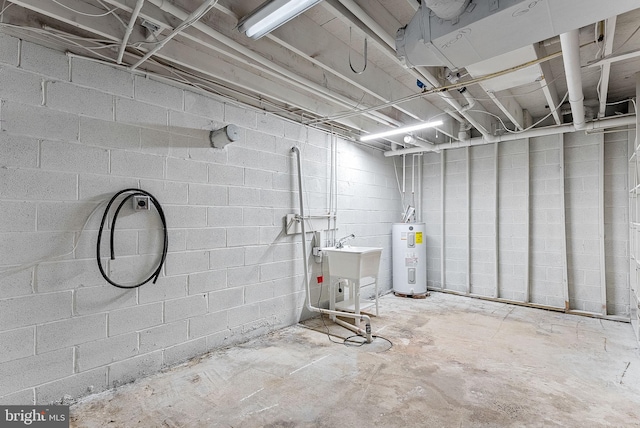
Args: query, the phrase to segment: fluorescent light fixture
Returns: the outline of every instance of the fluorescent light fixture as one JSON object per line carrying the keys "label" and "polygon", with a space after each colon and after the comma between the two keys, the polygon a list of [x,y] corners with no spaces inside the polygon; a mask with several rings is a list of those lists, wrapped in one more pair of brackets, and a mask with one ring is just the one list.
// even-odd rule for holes
{"label": "fluorescent light fixture", "polygon": [[238,25],[239,32],[245,32],[247,36],[253,39],[258,39],[272,31],[292,19],[301,14],[322,0],[271,0],[264,3],[256,9],[241,19]]}
{"label": "fluorescent light fixture", "polygon": [[399,134],[403,133],[407,133],[428,128],[439,126],[444,123],[441,121],[435,121],[431,122],[425,122],[414,125],[403,127],[398,128],[388,131],[374,134],[370,134],[365,136],[360,137],[360,141],[367,141],[375,139]]}

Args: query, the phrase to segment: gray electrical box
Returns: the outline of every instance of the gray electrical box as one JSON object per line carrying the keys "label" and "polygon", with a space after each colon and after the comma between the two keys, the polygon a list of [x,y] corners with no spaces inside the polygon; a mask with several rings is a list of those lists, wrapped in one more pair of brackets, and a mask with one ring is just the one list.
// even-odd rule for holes
{"label": "gray electrical box", "polygon": [[141,195],[136,195],[132,197],[133,201],[133,209],[137,211],[144,210],[149,210],[150,208],[150,198],[149,196]]}

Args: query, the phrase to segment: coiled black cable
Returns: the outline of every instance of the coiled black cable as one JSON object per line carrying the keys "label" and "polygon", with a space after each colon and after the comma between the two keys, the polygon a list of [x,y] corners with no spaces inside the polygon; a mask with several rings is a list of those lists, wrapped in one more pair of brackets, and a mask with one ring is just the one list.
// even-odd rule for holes
{"label": "coiled black cable", "polygon": [[[164,212],[160,204],[152,194],[143,190],[134,188],[130,188],[117,192],[108,203],[102,218],[98,233],[96,253],[97,257],[97,262],[100,272],[105,280],[115,287],[126,289],[136,288],[141,286],[152,280],[156,283],[166,259],[168,248],[168,239],[166,219]],[[134,285],[125,285],[119,284],[110,279],[102,266],[101,257],[101,245],[103,230],[111,207],[117,199],[117,198],[125,193],[129,193],[119,204],[114,214],[111,227],[110,242],[110,252],[111,260],[115,260],[114,241],[114,235],[117,217],[121,209],[126,202],[135,196],[148,196],[159,214],[163,226],[164,240],[161,258],[158,266],[146,280]]]}

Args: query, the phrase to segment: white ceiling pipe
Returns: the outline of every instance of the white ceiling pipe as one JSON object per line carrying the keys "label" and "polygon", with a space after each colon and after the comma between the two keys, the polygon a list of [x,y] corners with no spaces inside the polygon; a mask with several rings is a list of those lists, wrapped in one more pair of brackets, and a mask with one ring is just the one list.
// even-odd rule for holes
{"label": "white ceiling pipe", "polygon": [[[572,124],[560,125],[533,129],[515,134],[508,134],[494,137],[489,141],[483,137],[475,138],[465,141],[460,141],[436,145],[431,147],[402,149],[385,151],[383,156],[387,157],[428,152],[432,152],[447,149],[451,149],[501,142],[511,141],[529,138],[560,134],[578,131],[578,129]],[[636,114],[597,120],[584,124],[580,130],[591,131],[617,127],[635,125],[636,121]]]}
{"label": "white ceiling pipe", "polygon": [[[285,77],[288,84],[295,86],[308,91],[312,90],[315,95],[346,108],[352,109],[357,103],[351,99],[329,90],[321,85],[303,77],[276,63],[263,57],[241,44],[199,21],[190,26],[194,28],[222,43],[239,53],[276,72]],[[186,12],[165,0],[146,0],[153,4],[163,11],[183,20],[188,16]],[[364,116],[366,116],[377,121],[381,121],[399,126],[403,126],[404,124],[388,116],[381,113],[373,112]],[[201,40],[193,39],[204,45],[208,45]]]}
{"label": "white ceiling pipe", "polygon": [[[345,7],[358,19],[367,27],[362,29],[355,21],[354,24],[366,33],[369,29],[378,37],[372,38],[382,49],[382,51],[395,61],[399,61],[396,54],[395,38],[392,36],[381,26],[374,20],[353,0],[328,0],[329,4],[336,2],[340,3]],[[409,70],[418,80],[430,80],[429,83],[434,87],[440,86],[437,81],[425,67],[417,67]],[[444,94],[437,94],[452,106],[456,110],[463,109],[455,100],[449,101],[449,97]],[[452,117],[461,123],[466,124],[466,121],[454,111],[445,111]]]}
{"label": "white ceiling pipe", "polygon": [[395,38],[390,35],[386,30],[374,20],[353,0],[338,0],[369,28],[385,42],[389,46],[395,50]]}
{"label": "white ceiling pipe", "polygon": [[[438,92],[438,94],[441,98],[455,109],[458,114],[462,116],[477,130],[481,133],[484,139],[489,140],[494,138],[478,121],[474,119],[458,101],[453,98],[448,96],[442,92]],[[420,70],[420,74],[422,74],[429,84],[435,88],[440,86],[440,84],[436,77],[425,67],[418,67]]]}
{"label": "white ceiling pipe", "polygon": [[444,20],[452,20],[458,18],[463,13],[470,1],[471,0],[423,0],[423,4],[435,13],[435,15]]}
{"label": "white ceiling pipe", "polygon": [[142,7],[144,3],[144,0],[138,0],[133,10],[127,27],[118,53],[117,62],[119,64],[121,64],[125,50],[127,44],[138,16]]}
{"label": "white ceiling pipe", "polygon": [[573,120],[573,124],[577,130],[585,128],[585,120],[584,97],[582,89],[582,84],[580,64],[580,57],[579,32],[577,29],[560,35],[560,39],[566,78]]}
{"label": "white ceiling pipe", "polygon": [[149,51],[137,62],[130,69],[134,70],[158,51],[164,47],[167,43],[186,28],[196,23],[201,18],[202,18],[209,8],[219,0],[206,0],[195,10],[189,15],[185,17],[183,22],[179,25],[157,45]]}
{"label": "white ceiling pipe", "polygon": [[[394,59],[397,59],[395,52],[395,39],[390,35],[359,6],[352,0],[337,0],[350,11],[391,48],[393,48],[392,52]],[[455,119],[463,123],[466,121],[460,120],[460,115],[482,134],[485,138],[489,138],[490,134],[484,128],[481,124],[468,114],[464,112],[464,107],[454,99],[444,93],[437,93],[441,98],[455,109],[455,112],[445,111]],[[415,72],[420,80],[425,79],[433,87],[439,87],[440,84],[436,77],[431,74],[426,67],[416,67]]]}

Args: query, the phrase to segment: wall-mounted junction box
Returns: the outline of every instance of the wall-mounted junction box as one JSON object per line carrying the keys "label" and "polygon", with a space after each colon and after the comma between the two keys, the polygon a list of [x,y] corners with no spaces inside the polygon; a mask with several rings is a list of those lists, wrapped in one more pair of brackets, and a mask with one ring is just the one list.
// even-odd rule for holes
{"label": "wall-mounted junction box", "polygon": [[141,195],[136,195],[132,197],[133,203],[133,209],[137,211],[144,210],[149,210],[150,208],[150,198],[149,196]]}

